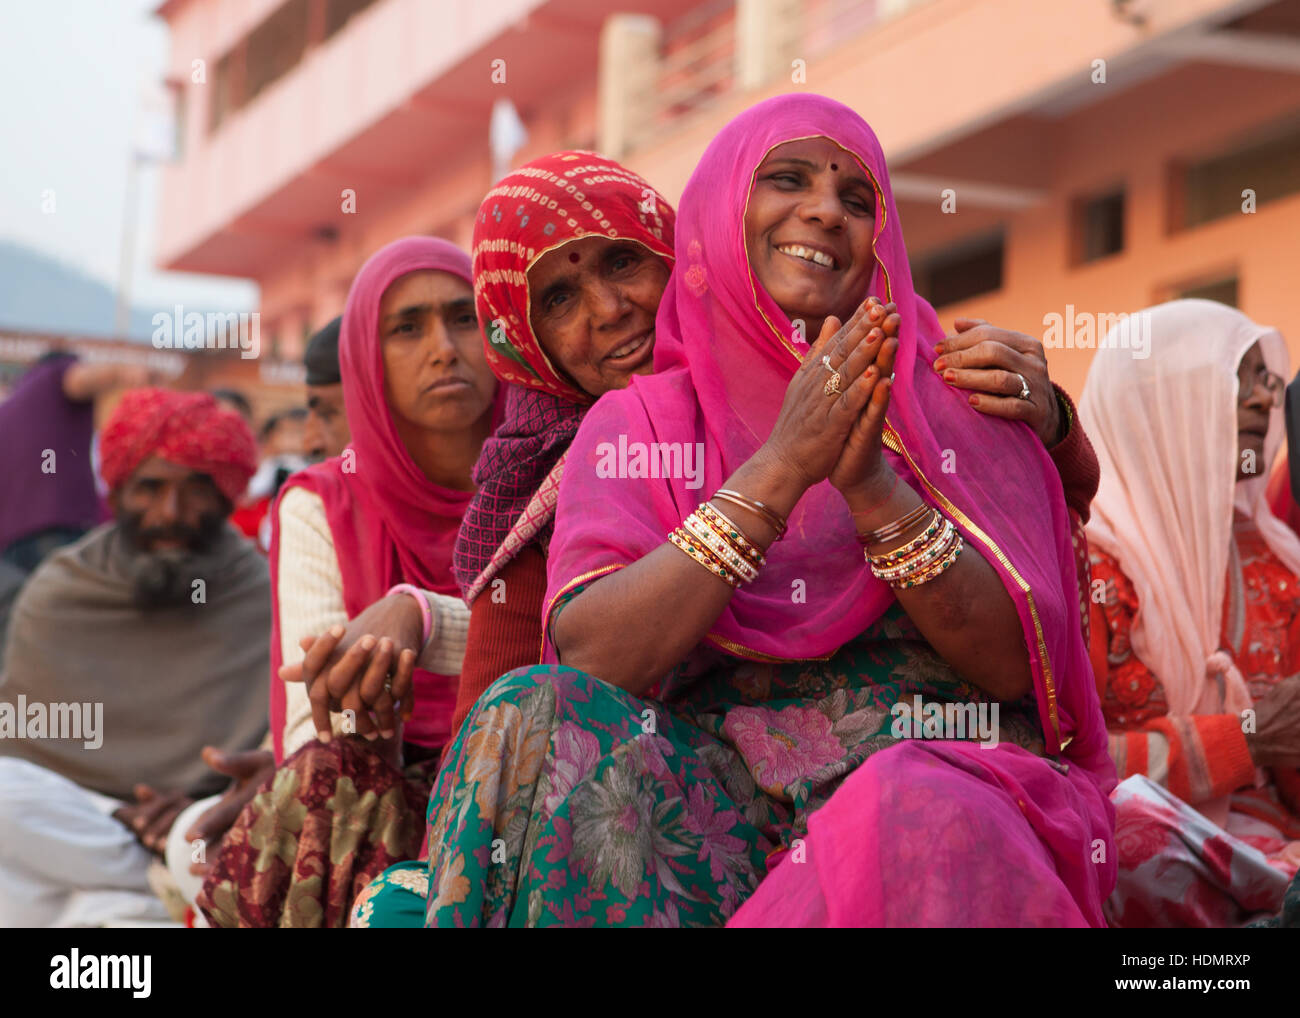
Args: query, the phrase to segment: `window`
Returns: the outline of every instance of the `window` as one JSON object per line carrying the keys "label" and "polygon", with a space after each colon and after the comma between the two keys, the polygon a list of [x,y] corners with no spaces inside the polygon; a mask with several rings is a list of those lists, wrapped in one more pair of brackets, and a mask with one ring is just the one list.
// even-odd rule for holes
{"label": "window", "polygon": [[1077,200],[1074,204],[1072,230],[1072,261],[1075,265],[1088,263],[1123,251],[1124,243],[1125,192],[1121,189],[1101,196]]}
{"label": "window", "polygon": [[181,160],[184,156],[186,141],[187,88],[183,84],[172,82],[168,86],[172,101],[173,160]]}
{"label": "window", "polygon": [[1238,307],[1238,277],[1231,277],[1197,285],[1191,285],[1175,288],[1174,299],[1203,299],[1215,301],[1233,307]]}
{"label": "window", "polygon": [[216,131],[227,115],[234,112],[239,106],[238,97],[243,64],[243,47],[237,46],[217,61],[213,80],[209,113],[209,132]]}
{"label": "window", "polygon": [[1175,169],[1174,192],[1175,204],[1171,216],[1171,228],[1176,229],[1189,228],[1234,214],[1241,214],[1246,200],[1243,191],[1253,191],[1256,206],[1300,192],[1300,126],[1292,125],[1283,133],[1277,134],[1271,139]]}
{"label": "window", "polygon": [[349,19],[373,4],[375,0],[327,0],[324,38],[329,38],[343,27]]}
{"label": "window", "polygon": [[913,269],[913,281],[916,292],[938,307],[1001,289],[1003,280],[1004,232],[1000,230],[995,234],[975,238],[957,246],[919,258]]}
{"label": "window", "polygon": [[247,53],[246,89],[242,102],[250,101],[264,89],[295,66],[302,58],[307,46],[311,5],[308,0],[291,0],[271,14],[249,34],[246,41]]}

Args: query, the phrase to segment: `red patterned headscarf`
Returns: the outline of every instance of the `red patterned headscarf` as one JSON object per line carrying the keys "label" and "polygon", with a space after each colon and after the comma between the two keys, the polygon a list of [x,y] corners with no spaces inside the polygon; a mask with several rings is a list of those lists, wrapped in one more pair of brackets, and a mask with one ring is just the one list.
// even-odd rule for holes
{"label": "red patterned headscarf", "polygon": [[[469,601],[528,543],[548,544],[553,520],[555,473],[585,413],[596,397],[579,388],[547,358],[530,324],[527,272],[544,254],[568,242],[592,235],[639,243],[673,267],[674,209],[644,179],[608,158],[586,151],[562,151],[542,157],[514,170],[488,192],[480,207],[473,240],[474,291],[490,364],[496,376],[509,384],[503,421],[483,448],[473,474],[478,491],[466,512],[455,549],[454,572],[463,596]],[[522,529],[513,529],[535,496],[550,483],[548,506],[531,514]]]}
{"label": "red patterned headscarf", "polygon": [[646,180],[610,159],[587,151],[563,151],[539,158],[511,172],[485,195],[475,226],[472,249],[474,287],[479,319],[484,332],[489,363],[499,379],[534,389],[586,406],[595,398],[575,385],[545,354],[530,324],[527,272],[545,253],[570,241],[589,236],[602,236],[638,242],[672,266],[674,209]]}
{"label": "red patterned headscarf", "polygon": [[210,476],[226,499],[234,503],[244,491],[257,466],[257,448],[250,428],[236,412],[221,407],[209,393],[182,392],[153,388],[132,390],[124,395],[105,424],[100,440],[102,477],[110,490],[118,489],[144,461],[155,456]]}

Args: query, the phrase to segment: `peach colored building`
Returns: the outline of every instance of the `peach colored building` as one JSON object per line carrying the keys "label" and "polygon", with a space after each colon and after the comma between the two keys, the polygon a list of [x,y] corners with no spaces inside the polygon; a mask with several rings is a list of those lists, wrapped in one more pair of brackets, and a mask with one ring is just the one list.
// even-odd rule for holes
{"label": "peach colored building", "polygon": [[[968,313],[1045,338],[1047,316],[1114,315],[1180,294],[1214,295],[1283,330],[1300,359],[1300,292],[1295,284],[1300,233],[1300,0],[477,0],[167,0],[158,11],[172,30],[171,82],[180,100],[182,156],[164,175],[158,258],[164,268],[252,277],[261,285],[263,341],[273,358],[296,359],[305,335],[341,310],[351,277],[369,252],[403,233],[436,233],[467,244],[478,202],[495,178],[487,126],[495,100],[511,99],[530,133],[514,164],[561,147],[595,147],[626,162],[676,199],[708,139],[736,112],[775,93],[810,89],[857,108],[877,131],[889,160],[918,288],[938,306],[943,320]],[[1086,348],[1051,350],[1053,375],[1077,393],[1092,355]]]}

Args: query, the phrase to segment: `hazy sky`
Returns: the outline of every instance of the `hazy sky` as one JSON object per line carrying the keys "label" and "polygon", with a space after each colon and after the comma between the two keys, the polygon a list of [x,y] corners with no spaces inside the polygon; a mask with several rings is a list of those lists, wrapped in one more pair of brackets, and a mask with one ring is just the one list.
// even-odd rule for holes
{"label": "hazy sky", "polygon": [[[0,236],[26,245],[80,269],[117,289],[128,163],[147,87],[162,80],[169,44],[165,23],[151,14],[159,0],[0,0],[0,38],[4,43],[0,67]],[[256,307],[257,289],[251,282],[220,277],[158,272],[154,267],[154,226],[160,171],[147,165],[141,169],[132,303],[167,306],[179,301],[196,307],[242,309]],[[44,193],[54,191],[55,212],[42,211]]]}

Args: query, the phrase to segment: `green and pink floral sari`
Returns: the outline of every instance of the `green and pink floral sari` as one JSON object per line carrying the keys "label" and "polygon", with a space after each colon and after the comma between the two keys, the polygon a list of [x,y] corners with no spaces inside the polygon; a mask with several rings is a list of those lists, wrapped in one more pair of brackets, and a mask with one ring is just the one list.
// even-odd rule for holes
{"label": "green and pink floral sari", "polygon": [[[430,800],[429,926],[720,926],[758,886],[772,857],[790,848],[797,860],[809,814],[824,804],[845,777],[870,756],[896,744],[893,706],[919,695],[927,702],[988,703],[987,695],[957,678],[897,608],[829,660],[763,665],[722,657],[708,674],[666,679],[659,699],[640,699],[574,669],[545,665],[517,671],[496,682],[480,700],[453,746]],[[1000,705],[998,738],[1042,755],[1043,742],[1032,696],[1016,706]]]}

